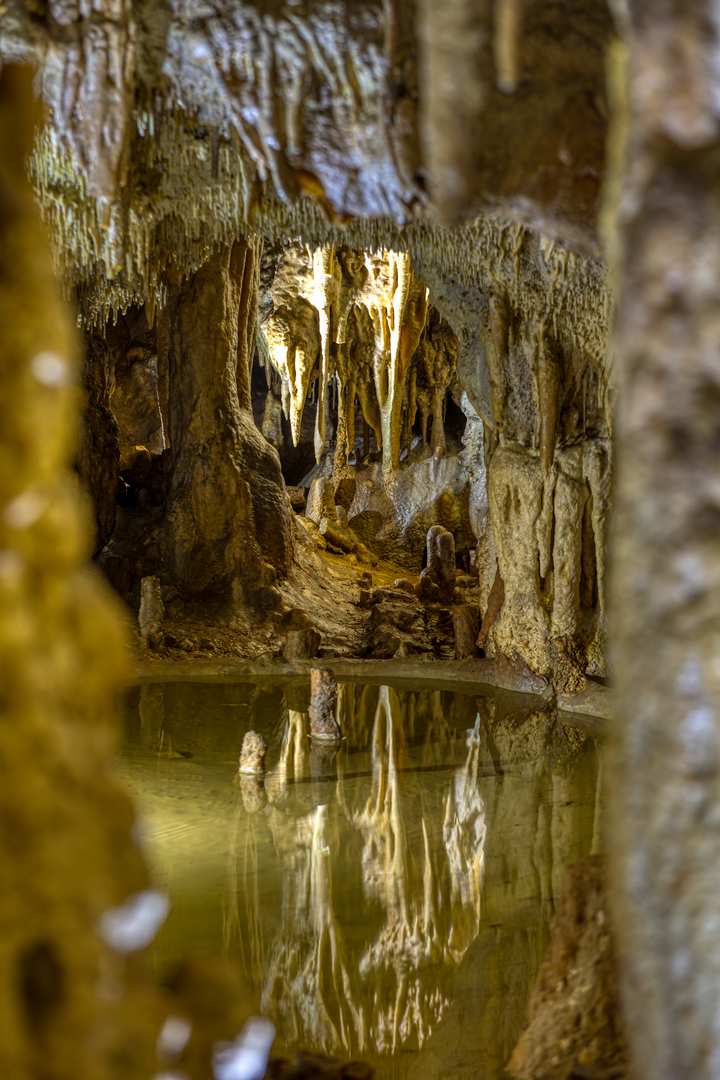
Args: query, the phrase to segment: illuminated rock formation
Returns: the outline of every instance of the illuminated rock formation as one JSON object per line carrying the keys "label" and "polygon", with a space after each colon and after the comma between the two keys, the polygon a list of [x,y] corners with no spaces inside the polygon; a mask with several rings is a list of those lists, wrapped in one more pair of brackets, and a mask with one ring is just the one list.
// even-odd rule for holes
{"label": "illuminated rock formation", "polygon": [[[311,385],[317,384],[316,457],[319,461],[328,446],[328,386],[337,381],[337,452],[341,466],[356,447],[357,407],[382,451],[385,474],[399,467],[402,435],[411,433],[417,410],[421,411],[423,436],[427,440],[429,414],[435,418],[434,439],[442,440],[442,404],[454,373],[451,332],[437,319],[430,334],[427,290],[414,276],[410,255],[391,251],[363,254],[330,246],[311,253],[296,247],[283,251],[272,286],[273,309],[263,326],[270,361],[282,378],[284,409],[290,420],[293,440],[297,443],[302,413]],[[423,398],[418,402],[418,381],[422,388]]]}
{"label": "illuminated rock formation", "polygon": [[[266,611],[282,605],[273,590],[292,566],[292,528],[272,456],[251,430],[198,437],[181,399],[200,390],[194,368],[208,369],[207,319],[240,357],[239,412],[246,415],[262,237],[278,253],[257,351],[271,382],[263,407],[262,429],[281,444],[281,400],[294,444],[301,441],[304,409],[314,410],[314,451],[335,480],[380,449],[383,469],[370,459],[347,523],[357,519],[357,538],[339,546],[354,555],[378,532],[382,555],[411,567],[419,534],[436,523],[451,528],[465,563],[478,541],[481,614],[504,596],[482,628],[485,651],[511,657],[567,690],[583,688],[585,672],[605,674],[605,530],[610,474],[607,339],[608,298],[602,267],[520,226],[469,215],[501,208],[586,252],[592,251],[604,130],[604,88],[599,62],[612,28],[607,12],[573,3],[565,19],[534,4],[456,6],[435,25],[432,11],[419,11],[423,69],[414,45],[417,26],[404,4],[376,4],[343,20],[326,0],[269,10],[261,1],[197,17],[190,30],[172,3],[160,14],[97,3],[91,17],[56,3],[41,18],[13,2],[0,32],[0,51],[37,55],[52,118],[36,144],[31,170],[68,285],[75,288],[87,333],[111,341],[110,319],[143,309],[147,328],[156,327],[158,429],[154,462],[141,455],[129,486],[147,488],[158,521],[113,532],[112,472],[132,447],[119,357],[88,366],[89,407],[81,470],[95,498],[102,561],[115,584],[135,602],[139,578],[168,569],[168,586],[199,597],[211,595]],[[196,399],[204,424],[235,411],[216,373]],[[446,412],[463,403],[467,424],[477,431],[472,451],[449,447]],[[450,54],[468,67],[467,95],[443,98],[443,73]],[[428,213],[432,199],[451,217],[462,202],[469,220],[455,228],[440,226]],[[457,132],[483,109],[483,147]],[[227,463],[231,458],[260,477],[248,495]],[[429,81],[424,120],[417,118],[419,73]],[[510,118],[525,126],[524,138],[507,142]],[[119,429],[113,430],[109,397],[114,376]],[[451,195],[446,180],[453,170],[461,186]],[[427,161],[416,137],[425,123]],[[232,512],[209,492],[224,490]],[[451,51],[463,27],[462,55]]]}
{"label": "illuminated rock formation", "polygon": [[[430,282],[427,305],[408,259],[390,251],[369,256],[330,246],[321,254],[290,245],[281,255],[270,290],[272,308],[263,325],[270,361],[283,381],[285,406],[295,439],[310,388],[316,400],[316,452],[332,454],[332,476],[325,463],[311,487],[308,513],[318,521],[335,515],[333,492],[343,474],[356,478],[347,520],[365,543],[417,570],[418,534],[422,526],[445,525],[454,533],[460,551],[477,546],[484,649],[515,659],[567,691],[583,689],[585,672],[605,674],[605,548],[611,472],[611,427],[607,349],[608,298],[602,269],[519,229],[478,235],[479,250],[470,255],[464,288],[448,281],[432,250],[420,249],[416,255]],[[445,403],[460,385],[465,392],[466,448],[446,453]],[[382,467],[357,463],[367,445],[358,435],[358,419],[382,451]],[[299,313],[295,339],[288,335],[294,312]],[[322,510],[314,505],[322,488]],[[276,310],[284,329],[277,331]]]}

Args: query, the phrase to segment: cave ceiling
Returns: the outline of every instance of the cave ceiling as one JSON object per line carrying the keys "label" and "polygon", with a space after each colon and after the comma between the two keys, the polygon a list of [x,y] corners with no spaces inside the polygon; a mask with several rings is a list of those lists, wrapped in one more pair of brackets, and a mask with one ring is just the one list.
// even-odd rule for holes
{"label": "cave ceiling", "polygon": [[401,0],[258,0],[254,3],[129,0],[9,0],[0,13],[0,56],[35,60],[49,121],[36,143],[31,170],[69,284],[88,293],[86,308],[103,316],[138,300],[162,304],[168,267],[198,267],[213,247],[252,227],[268,236],[297,236],[315,244],[343,238],[356,247],[409,248],[429,230],[434,242],[447,243],[482,216],[523,223],[578,252],[598,257],[598,222],[606,136],[606,54],[614,29],[604,0],[417,3]]}

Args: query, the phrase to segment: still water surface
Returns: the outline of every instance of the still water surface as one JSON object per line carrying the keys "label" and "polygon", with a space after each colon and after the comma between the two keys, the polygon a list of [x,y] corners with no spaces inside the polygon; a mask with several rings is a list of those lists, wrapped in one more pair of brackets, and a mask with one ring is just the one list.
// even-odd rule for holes
{"label": "still water surface", "polygon": [[[122,772],[140,807],[149,859],[157,882],[171,896],[171,912],[155,943],[154,964],[163,971],[189,954],[224,954],[241,971],[253,1004],[276,1022],[279,1050],[299,1048],[373,1061],[380,1077],[498,1077],[522,1027],[528,997],[548,940],[548,929],[567,866],[592,851],[597,841],[598,752],[594,738],[583,728],[559,721],[543,704],[522,696],[346,683],[341,686],[338,709],[345,738],[339,750],[316,747],[308,740],[307,682],[294,682],[179,682],[141,685],[128,695]],[[235,778],[242,736],[251,728],[262,733],[270,744],[265,782]]]}

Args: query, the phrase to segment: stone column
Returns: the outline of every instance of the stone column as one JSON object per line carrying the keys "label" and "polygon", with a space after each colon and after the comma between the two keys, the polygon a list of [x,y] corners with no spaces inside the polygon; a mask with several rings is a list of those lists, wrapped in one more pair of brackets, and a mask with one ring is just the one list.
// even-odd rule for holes
{"label": "stone column", "polygon": [[243,367],[247,358],[247,321],[255,320],[255,305],[250,301],[241,241],[217,252],[191,278],[173,288],[166,317],[171,388],[170,409],[171,479],[165,539],[167,559],[176,582],[185,594],[254,601],[264,587],[288,570],[292,552],[290,507],[286,497],[278,453],[258,432],[249,408],[249,384]]}
{"label": "stone column", "polygon": [[720,1067],[720,828],[720,303],[720,135],[717,10],[709,0],[677,5],[629,0],[626,34],[629,49],[626,159],[616,183],[621,197],[619,210],[620,270],[615,352],[618,358],[618,482],[614,538],[614,619],[611,625],[620,702],[613,738],[614,760],[608,771],[616,926],[623,963],[624,999],[637,1076],[663,1080],[717,1078]]}

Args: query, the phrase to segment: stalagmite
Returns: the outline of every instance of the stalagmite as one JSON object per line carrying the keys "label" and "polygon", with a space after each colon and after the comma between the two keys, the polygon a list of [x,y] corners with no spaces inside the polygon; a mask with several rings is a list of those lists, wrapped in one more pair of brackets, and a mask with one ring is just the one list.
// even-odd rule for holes
{"label": "stalagmite", "polygon": [[310,675],[310,733],[311,739],[322,741],[338,741],[341,737],[341,732],[337,719],[337,703],[338,687],[337,682],[332,673],[324,669],[312,668]]}
{"label": "stalagmite", "polygon": [[267,753],[267,743],[265,739],[260,733],[251,730],[244,734],[238,769],[240,774],[253,775],[262,775],[265,770],[265,761]]}
{"label": "stalagmite", "polygon": [[440,525],[434,525],[428,531],[426,544],[427,552],[427,565],[421,576],[420,590],[422,595],[425,582],[431,591],[427,594],[427,598],[435,598],[446,603],[452,603],[455,595],[456,564],[454,539],[451,533]]}
{"label": "stalagmite", "polygon": [[138,622],[141,640],[146,647],[157,647],[162,641],[165,612],[160,581],[155,575],[142,578],[140,585],[140,606],[138,616]]}

